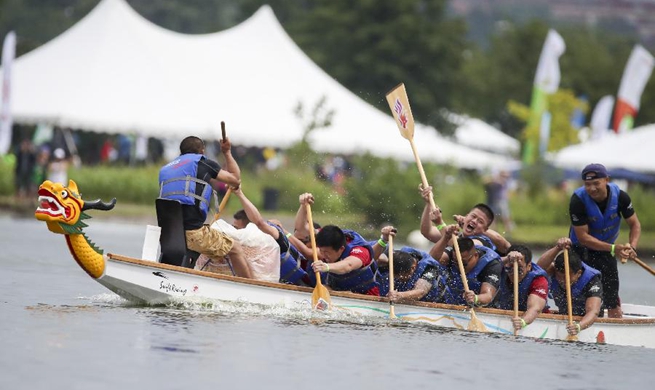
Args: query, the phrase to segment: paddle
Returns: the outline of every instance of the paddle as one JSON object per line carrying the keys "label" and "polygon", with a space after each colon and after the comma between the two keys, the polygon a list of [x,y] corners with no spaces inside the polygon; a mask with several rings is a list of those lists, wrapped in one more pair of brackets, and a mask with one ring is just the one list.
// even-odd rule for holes
{"label": "paddle", "polygon": [[655,276],[655,270],[646,264],[646,263],[635,257],[631,259],[643,268],[650,273]]}
{"label": "paddle", "polygon": [[[458,263],[463,285],[466,292],[469,291],[468,283],[466,275],[464,268],[459,246],[456,237],[452,237],[453,245]],[[478,319],[472,306],[470,310],[471,315],[471,319],[468,325],[468,330],[483,332],[488,332],[488,331],[482,321]]]}
{"label": "paddle", "polygon": [[[393,259],[393,237],[390,233],[389,236],[388,246],[389,252],[389,291],[394,291],[394,282]],[[390,301],[390,305],[389,318],[393,319],[397,318],[394,311],[394,303]]]}
{"label": "paddle", "polygon": [[[514,318],[519,318],[519,294],[518,265],[518,261],[514,260],[513,267],[513,286],[514,300],[513,304],[514,312]],[[514,329],[514,335],[517,336],[518,334],[518,329]]]}
{"label": "paddle", "polygon": [[[312,294],[312,308],[318,310],[326,310],[330,308],[331,301],[329,292],[326,287],[322,285],[320,272],[316,271],[315,273],[316,281],[316,285]],[[307,202],[306,209],[312,247],[313,261],[318,262],[318,255],[316,243],[315,234],[311,209],[311,205]]]}
{"label": "paddle", "polygon": [[[568,324],[571,325],[573,324],[572,313],[572,303],[571,290],[569,268],[569,254],[568,249],[564,249],[564,258],[565,278],[566,290],[567,304]],[[572,335],[568,334],[566,340],[569,341],[577,341],[578,339],[577,335]]]}
{"label": "paddle", "polygon": [[[385,95],[400,132],[402,136],[409,141],[421,178],[423,187],[427,189],[428,185],[426,176],[413,140],[414,132],[414,121],[407,95],[404,83],[401,83]],[[430,204],[433,210],[437,210],[432,194],[430,197]]]}
{"label": "paddle", "polygon": [[[212,223],[216,222],[219,218],[221,213],[225,207],[228,201],[231,194],[232,190],[229,186],[219,206],[219,208],[215,215]],[[221,120],[221,126],[222,138],[224,142],[226,138],[225,122]]]}

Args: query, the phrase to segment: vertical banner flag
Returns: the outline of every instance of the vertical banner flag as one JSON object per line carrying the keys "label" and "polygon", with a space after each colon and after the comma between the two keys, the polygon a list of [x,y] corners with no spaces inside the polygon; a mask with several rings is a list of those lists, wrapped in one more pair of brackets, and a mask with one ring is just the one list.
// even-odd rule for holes
{"label": "vertical banner flag", "polygon": [[640,45],[635,45],[626,65],[621,81],[614,113],[613,128],[616,133],[621,133],[631,129],[635,117],[639,109],[641,96],[644,89],[651,75],[655,61],[652,55]]}
{"label": "vertical banner flag", "polygon": [[[540,56],[534,81],[533,91],[531,103],[531,113],[528,122],[528,128],[535,128],[541,130],[541,124],[544,122],[542,117],[548,109],[547,99],[548,95],[555,93],[559,88],[560,78],[559,58],[565,51],[566,47],[563,39],[556,31],[551,29],[548,33]],[[523,153],[523,162],[528,165],[534,163],[535,157],[535,145],[539,140],[539,135],[543,133],[540,131],[535,134],[537,135],[527,138]]]}
{"label": "vertical banner flag", "polygon": [[400,132],[403,137],[409,140],[413,139],[414,129],[414,121],[404,84],[403,82],[389,92],[386,96],[387,101],[391,110]]}
{"label": "vertical banner flag", "polygon": [[3,43],[2,54],[2,101],[0,109],[0,155],[7,154],[11,145],[12,129],[13,121],[11,111],[11,70],[13,61],[15,56],[16,36],[14,32],[10,31],[6,36]]}
{"label": "vertical banner flag", "polygon": [[611,117],[615,99],[610,94],[600,99],[593,111],[590,124],[591,132],[590,140],[597,140],[601,139],[608,134],[611,128]]}

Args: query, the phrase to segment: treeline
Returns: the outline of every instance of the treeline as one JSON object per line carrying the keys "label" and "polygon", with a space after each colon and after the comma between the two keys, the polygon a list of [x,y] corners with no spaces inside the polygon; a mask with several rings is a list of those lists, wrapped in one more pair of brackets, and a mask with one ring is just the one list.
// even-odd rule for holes
{"label": "treeline", "polygon": [[[362,98],[386,112],[385,93],[399,82],[404,82],[410,92],[414,115],[418,121],[433,125],[447,134],[451,129],[443,119],[444,109],[471,115],[500,125],[506,133],[517,137],[524,125],[509,113],[506,105],[510,100],[529,105],[537,62],[549,26],[538,20],[519,23],[508,21],[497,23],[486,44],[481,46],[468,38],[470,29],[465,20],[449,14],[446,0],[313,0],[235,0],[227,1],[205,0],[127,0],[130,5],[146,18],[168,29],[193,34],[216,32],[233,26],[248,18],[263,4],[269,4],[287,32],[312,60],[338,81]],[[617,93],[624,66],[635,42],[633,38],[571,25],[556,27],[567,43],[567,50],[560,60],[562,74],[561,87],[587,99],[591,109],[603,95]],[[89,12],[100,0],[0,0],[0,33],[3,37],[10,29],[17,30],[19,55],[38,47],[67,29]],[[651,107],[655,102],[655,83],[649,82],[642,97],[641,107]],[[643,109],[636,118],[636,126],[655,122],[655,111]]]}

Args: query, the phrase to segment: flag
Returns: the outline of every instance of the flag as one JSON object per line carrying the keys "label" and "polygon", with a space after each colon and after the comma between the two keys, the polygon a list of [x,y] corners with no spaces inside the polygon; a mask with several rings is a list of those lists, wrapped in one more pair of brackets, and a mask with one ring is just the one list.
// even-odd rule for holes
{"label": "flag", "polygon": [[640,45],[635,45],[626,65],[621,81],[614,113],[613,128],[616,133],[624,132],[632,128],[633,123],[640,106],[640,101],[642,93],[651,75],[655,61],[652,55]]}
{"label": "flag", "polygon": [[[565,52],[566,46],[564,40],[556,31],[551,29],[549,31],[543,46],[535,76],[531,104],[531,113],[528,122],[528,128],[536,128],[540,129],[537,137],[528,138],[524,147],[523,156],[523,162],[528,165],[534,163],[536,145],[540,140],[540,135],[546,133],[541,124],[546,124],[549,126],[550,120],[544,117],[548,109],[547,96],[558,91],[561,75],[559,65],[559,57]],[[550,128],[547,133],[550,134]],[[542,145],[539,149],[543,149]]]}
{"label": "flag", "polygon": [[611,128],[611,117],[615,99],[610,94],[600,99],[593,111],[590,124],[591,132],[590,140],[595,140],[600,139],[607,135]]}
{"label": "flag", "polygon": [[8,153],[11,145],[12,129],[13,123],[11,109],[11,80],[12,66],[15,55],[16,37],[15,32],[11,31],[6,36],[3,43],[2,54],[2,101],[0,109],[0,155],[4,155]]}

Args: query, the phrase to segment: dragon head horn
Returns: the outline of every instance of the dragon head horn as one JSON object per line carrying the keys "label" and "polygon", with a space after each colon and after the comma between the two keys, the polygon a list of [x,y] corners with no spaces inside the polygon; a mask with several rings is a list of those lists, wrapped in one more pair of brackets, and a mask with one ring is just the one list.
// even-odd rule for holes
{"label": "dragon head horn", "polygon": [[85,201],[83,207],[82,206],[82,211],[91,210],[91,209],[96,210],[100,210],[107,211],[113,209],[116,203],[116,198],[114,198],[108,203],[106,203],[99,199],[98,199],[94,201]]}

